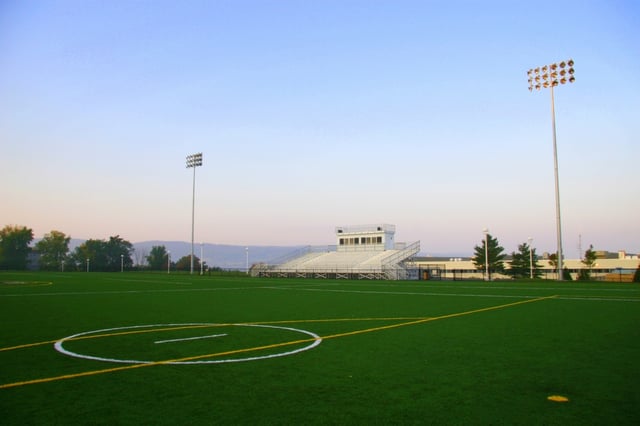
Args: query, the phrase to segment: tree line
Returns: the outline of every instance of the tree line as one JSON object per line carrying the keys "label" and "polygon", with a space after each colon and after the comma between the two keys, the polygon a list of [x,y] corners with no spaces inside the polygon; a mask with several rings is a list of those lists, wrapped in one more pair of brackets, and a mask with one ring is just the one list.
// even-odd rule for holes
{"label": "tree line", "polygon": [[[132,243],[122,238],[118,235],[109,237],[109,240],[89,239],[71,251],[69,247],[71,237],[62,232],[54,230],[48,233],[31,248],[34,238],[32,229],[24,226],[6,225],[0,232],[0,270],[25,270],[31,268],[46,271],[84,271],[113,272],[136,269],[189,271],[191,267],[191,256],[184,256],[176,261],[172,261],[166,247],[162,245],[152,247],[149,254],[143,258],[148,262],[145,267],[134,264],[132,257],[135,250]],[[206,263],[194,255],[194,270],[207,268]],[[30,259],[37,258],[37,269],[30,265]]]}
{"label": "tree line", "polygon": [[[538,278],[542,276],[542,271],[541,266],[538,262],[539,258],[535,249],[527,243],[518,244],[518,250],[511,253],[510,269],[505,268],[505,262],[507,255],[504,249],[499,243],[497,239],[488,233],[480,245],[475,246],[473,260],[474,264],[478,270],[482,270],[484,275],[488,274],[487,280],[492,280],[492,275],[498,273],[510,276],[516,279],[527,278]],[[586,269],[581,269],[577,279],[586,281],[591,279],[592,270],[595,265],[598,256],[591,245],[585,252],[582,261]],[[556,271],[558,267],[558,258],[556,253],[549,254],[549,262]],[[573,280],[567,268],[562,265],[563,280]],[[640,266],[635,275],[634,281],[640,281]]]}
{"label": "tree line", "polygon": [[[189,271],[191,267],[191,256],[184,256],[174,262],[164,245],[153,246],[148,255],[144,256],[147,266],[134,265],[132,258],[135,250],[132,244],[118,235],[112,236],[107,240],[89,239],[71,251],[69,247],[71,237],[55,229],[48,233],[31,248],[34,237],[32,229],[23,226],[7,225],[0,232],[0,270],[26,270],[29,266],[29,255],[37,254],[37,269],[48,271],[89,271],[112,272],[136,269]],[[477,270],[488,273],[487,279],[491,280],[493,275],[497,273],[511,276],[515,279],[528,278],[538,278],[542,276],[542,270],[536,250],[527,243],[518,244],[518,250],[511,253],[510,268],[506,268],[507,253],[494,236],[487,234],[480,245],[474,247],[473,262]],[[578,280],[589,280],[596,261],[596,254],[591,245],[584,255],[582,262],[587,268],[580,270]],[[194,270],[207,269],[206,263],[194,255]],[[549,262],[557,270],[557,254],[549,255]],[[571,280],[569,272],[563,267],[564,280]],[[634,281],[640,281],[640,266],[635,275]]]}

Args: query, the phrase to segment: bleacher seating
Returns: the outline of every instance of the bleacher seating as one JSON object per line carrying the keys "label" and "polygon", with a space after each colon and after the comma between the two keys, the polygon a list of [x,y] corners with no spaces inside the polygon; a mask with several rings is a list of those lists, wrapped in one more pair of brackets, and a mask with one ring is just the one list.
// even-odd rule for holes
{"label": "bleacher seating", "polygon": [[[384,251],[330,251],[310,252],[279,265],[273,265],[261,275],[266,276],[293,277],[320,277],[325,278],[329,277],[342,278],[396,279],[397,274],[391,275],[386,272],[390,269],[397,273],[398,264],[416,252],[410,250],[406,252],[406,257],[402,257],[403,250],[386,250]],[[389,265],[387,261],[401,254],[399,261]]]}
{"label": "bleacher seating", "polygon": [[325,248],[314,247],[308,247],[287,257],[283,260],[274,264],[265,264],[260,268],[256,268],[253,273],[258,276],[293,277],[379,279],[406,279],[407,273],[404,262],[419,252],[420,244],[416,242],[409,245],[393,242],[394,225],[381,225],[350,227],[337,227],[336,232],[336,246],[329,246]]}

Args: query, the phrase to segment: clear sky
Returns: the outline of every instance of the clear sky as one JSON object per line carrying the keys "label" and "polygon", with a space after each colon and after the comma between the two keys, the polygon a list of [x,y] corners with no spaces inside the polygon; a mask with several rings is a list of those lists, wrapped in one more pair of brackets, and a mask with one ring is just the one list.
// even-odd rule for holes
{"label": "clear sky", "polygon": [[184,1],[2,0],[0,6],[0,223],[32,227],[37,238],[54,229],[80,239],[120,236],[132,242],[147,240],[191,240],[192,169],[185,169],[185,156],[203,151],[204,165],[196,170],[196,242],[250,245],[334,244],[334,226],[385,223],[397,225],[396,241],[421,241],[422,253],[471,255],[486,226],[509,253],[531,236],[538,253],[555,251],[556,238],[550,91],[528,92],[527,69],[574,58],[576,82],[555,90],[564,256],[577,258],[580,235],[584,252],[591,243],[597,250],[640,252],[640,7],[637,1],[445,1],[361,0]]}

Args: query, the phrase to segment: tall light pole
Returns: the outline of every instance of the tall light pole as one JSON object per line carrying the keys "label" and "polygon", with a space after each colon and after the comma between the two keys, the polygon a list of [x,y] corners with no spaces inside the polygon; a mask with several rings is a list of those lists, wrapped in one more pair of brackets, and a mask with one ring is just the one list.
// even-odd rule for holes
{"label": "tall light pole", "polygon": [[533,279],[533,265],[532,246],[533,237],[528,237],[529,248],[530,266],[530,279]]}
{"label": "tall light pole", "polygon": [[197,166],[202,166],[202,153],[196,153],[198,154],[193,154],[186,157],[186,168],[193,168],[193,183],[192,206],[192,216],[191,239],[191,250],[190,269],[190,273],[193,274],[194,268],[194,230],[195,208],[195,171]]}
{"label": "tall light pole", "polygon": [[488,281],[490,280],[489,275],[489,265],[488,244],[488,235],[489,229],[485,228],[484,227],[483,232],[485,236],[485,273],[486,277],[485,280]]}
{"label": "tall light pole", "polygon": [[121,271],[122,273],[124,268],[124,264],[123,260],[124,256],[125,255],[121,254]]}
{"label": "tall light pole", "polygon": [[551,93],[551,105],[554,163],[555,189],[556,213],[557,253],[557,281],[563,281],[562,267],[563,263],[561,226],[560,203],[557,150],[554,98],[554,87],[560,84],[572,83],[575,81],[574,74],[574,60],[570,59],[565,61],[531,69],[527,72],[530,92],[534,89],[539,90],[543,88],[549,88]]}
{"label": "tall light pole", "polygon": [[167,253],[167,273],[170,274],[171,259],[171,255],[169,250]]}
{"label": "tall light pole", "polygon": [[246,274],[249,274],[249,246],[245,247],[246,259]]}

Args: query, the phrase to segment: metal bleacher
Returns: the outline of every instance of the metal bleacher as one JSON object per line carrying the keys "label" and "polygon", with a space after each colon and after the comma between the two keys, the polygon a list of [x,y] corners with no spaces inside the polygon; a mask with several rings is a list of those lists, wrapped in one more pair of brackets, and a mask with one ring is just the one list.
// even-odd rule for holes
{"label": "metal bleacher", "polygon": [[408,245],[401,243],[390,249],[359,247],[341,250],[335,246],[312,247],[308,246],[291,256],[286,256],[283,260],[261,265],[259,268],[252,269],[252,275],[263,277],[354,279],[385,279],[392,280],[409,279],[409,274],[404,263],[419,252],[420,246],[419,241]]}

